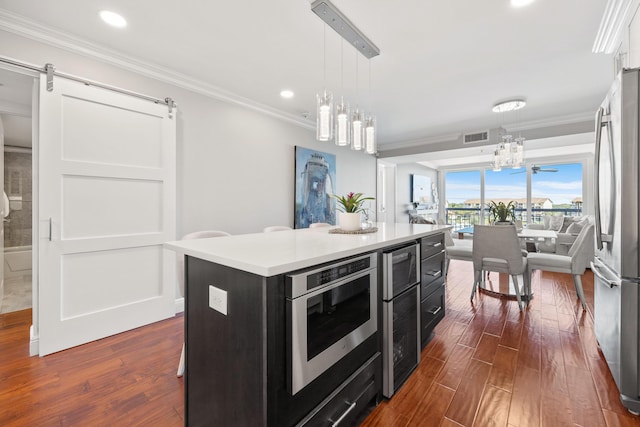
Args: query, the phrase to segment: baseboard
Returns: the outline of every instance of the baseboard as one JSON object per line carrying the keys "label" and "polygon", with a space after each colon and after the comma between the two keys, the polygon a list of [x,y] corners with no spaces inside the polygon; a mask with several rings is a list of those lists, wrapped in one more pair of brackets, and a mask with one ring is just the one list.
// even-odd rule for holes
{"label": "baseboard", "polygon": [[39,337],[35,336],[34,335],[34,328],[32,324],[30,327],[30,334],[29,351],[29,355],[31,356],[35,356],[39,355]]}
{"label": "baseboard", "polygon": [[179,313],[184,312],[184,297],[180,297],[175,300],[175,313]]}

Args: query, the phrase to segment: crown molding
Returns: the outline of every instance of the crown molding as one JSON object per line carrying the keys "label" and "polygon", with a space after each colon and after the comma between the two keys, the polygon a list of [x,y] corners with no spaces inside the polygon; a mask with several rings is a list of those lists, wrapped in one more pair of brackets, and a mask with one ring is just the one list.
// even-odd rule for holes
{"label": "crown molding", "polygon": [[[639,0],[608,0],[592,49],[593,53],[600,53],[611,54],[615,52],[619,45],[624,32],[624,28],[630,17],[631,11],[636,10]],[[636,7],[632,8],[635,3]]]}
{"label": "crown molding", "polygon": [[168,68],[134,58],[86,41],[68,34],[42,25],[18,15],[0,9],[0,29],[20,36],[96,60],[187,90],[228,103],[238,105],[310,130],[315,129],[315,123],[302,117],[276,109],[202,81]]}
{"label": "crown molding", "polygon": [[563,125],[585,122],[593,122],[595,117],[595,112],[583,112],[568,115],[532,121],[523,122],[515,124],[512,126],[505,124],[503,127],[506,131],[511,132],[522,131],[549,127]]}

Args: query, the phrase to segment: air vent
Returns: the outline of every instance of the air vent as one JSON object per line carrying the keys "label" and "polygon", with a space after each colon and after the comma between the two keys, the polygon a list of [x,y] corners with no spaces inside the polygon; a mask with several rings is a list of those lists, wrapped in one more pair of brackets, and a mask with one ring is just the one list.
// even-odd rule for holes
{"label": "air vent", "polygon": [[488,131],[482,131],[480,132],[468,134],[464,134],[463,143],[464,144],[473,144],[481,142],[485,142],[488,141]]}

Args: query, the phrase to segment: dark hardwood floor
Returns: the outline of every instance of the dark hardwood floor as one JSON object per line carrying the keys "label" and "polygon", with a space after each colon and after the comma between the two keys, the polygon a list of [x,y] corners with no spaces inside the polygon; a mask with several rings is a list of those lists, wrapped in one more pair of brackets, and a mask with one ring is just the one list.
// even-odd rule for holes
{"label": "dark hardwood floor", "polygon": [[[630,415],[620,403],[616,387],[597,346],[593,331],[593,276],[589,271],[583,279],[590,312],[583,312],[575,295],[570,274],[536,273],[533,282],[535,297],[525,312],[520,314],[516,303],[480,294],[473,305],[469,301],[472,268],[469,262],[452,261],[447,284],[447,315],[436,329],[436,336],[424,350],[420,366],[394,397],[376,407],[361,425],[369,426],[640,426],[640,418]],[[183,338],[183,320],[181,316],[41,358],[27,356],[31,310],[0,315],[0,426],[176,426],[184,424],[183,380],[175,376]]]}

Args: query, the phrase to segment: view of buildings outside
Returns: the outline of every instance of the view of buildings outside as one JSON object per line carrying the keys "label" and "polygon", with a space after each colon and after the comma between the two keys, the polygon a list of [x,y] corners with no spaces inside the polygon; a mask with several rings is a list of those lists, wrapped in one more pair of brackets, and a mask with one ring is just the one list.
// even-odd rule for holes
{"label": "view of buildings outside", "polygon": [[[454,229],[460,229],[483,221],[481,214],[481,197],[480,174],[485,172],[484,200],[486,205],[491,201],[507,203],[512,200],[516,205],[516,215],[525,225],[530,221],[527,217],[527,176],[525,169],[506,169],[496,172],[490,169],[449,172],[445,173],[445,195],[447,224],[454,224]],[[535,173],[531,175],[532,222],[537,223],[541,222],[541,216],[546,213],[569,215],[580,215],[582,206],[582,163],[570,164],[536,165]],[[484,222],[488,222],[488,215],[484,214]]]}

